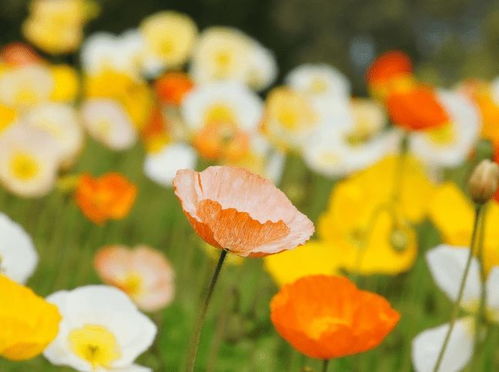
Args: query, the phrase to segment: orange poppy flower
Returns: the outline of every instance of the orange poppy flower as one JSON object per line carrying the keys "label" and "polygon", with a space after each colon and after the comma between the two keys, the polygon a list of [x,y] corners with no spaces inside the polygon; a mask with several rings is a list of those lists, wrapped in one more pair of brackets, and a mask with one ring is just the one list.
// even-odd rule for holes
{"label": "orange poppy flower", "polygon": [[132,300],[144,311],[156,311],[161,309],[168,305],[173,299],[174,293],[174,272],[170,263],[162,253],[150,247],[141,245],[131,249],[127,247],[119,245],[102,247],[97,253],[94,260],[94,265],[99,275],[104,282],[115,286],[119,288],[129,295]]}
{"label": "orange poppy flower", "polygon": [[178,106],[182,103],[183,99],[188,92],[193,88],[194,84],[187,74],[178,72],[169,72],[164,75],[155,82],[155,88],[156,92],[162,103]]}
{"label": "orange poppy flower", "polygon": [[193,144],[198,151],[200,155],[207,159],[214,160],[236,161],[241,159],[249,152],[250,142],[249,135],[235,126],[229,123],[208,123],[196,133],[193,140]]}
{"label": "orange poppy flower", "polygon": [[366,351],[377,347],[397,324],[400,317],[399,313],[393,309],[386,299],[374,293],[358,289],[349,279],[337,276],[315,275],[301,278],[290,284],[285,285],[271,301],[271,319],[278,333],[295,348],[302,353],[312,358],[327,359],[342,357]]}
{"label": "orange poppy flower", "polygon": [[394,124],[408,130],[423,130],[443,126],[451,121],[448,114],[440,103],[434,90],[429,87],[420,85],[404,91],[391,92],[387,98],[386,102],[389,114]]}
{"label": "orange poppy flower", "polygon": [[200,172],[189,170],[179,170],[173,182],[176,194],[189,221],[199,236],[209,244],[242,256],[263,256],[294,248],[309,239],[314,230],[313,223],[295,208],[286,196],[269,181],[244,169],[225,166],[212,166]]}
{"label": "orange poppy flower", "polygon": [[110,219],[122,219],[128,214],[135,200],[138,188],[121,175],[117,173],[109,173],[99,177],[95,178],[88,174],[84,174],[80,176],[76,190],[75,195],[76,202],[85,216],[96,224],[102,224]]}
{"label": "orange poppy flower", "polygon": [[389,51],[379,56],[369,67],[366,74],[366,79],[370,88],[372,89],[374,94],[383,98],[392,90],[411,82],[412,78],[413,68],[412,63],[408,55],[400,51],[394,50],[396,51]]}
{"label": "orange poppy flower", "polygon": [[7,64],[11,66],[22,66],[30,64],[42,62],[42,58],[35,52],[35,50],[28,45],[20,42],[12,42],[12,43],[5,45],[0,52],[0,60]]}

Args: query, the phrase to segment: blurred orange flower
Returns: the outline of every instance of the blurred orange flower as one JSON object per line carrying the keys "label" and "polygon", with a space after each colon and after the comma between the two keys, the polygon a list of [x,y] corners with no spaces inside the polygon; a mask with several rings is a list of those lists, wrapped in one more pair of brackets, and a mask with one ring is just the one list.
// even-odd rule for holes
{"label": "blurred orange flower", "polygon": [[214,122],[208,123],[196,133],[193,139],[193,144],[198,151],[200,155],[209,160],[215,160],[236,161],[242,159],[250,150],[250,135],[230,123]]}
{"label": "blurred orange flower", "polygon": [[431,87],[420,85],[407,90],[390,92],[386,102],[389,114],[394,124],[408,130],[423,130],[442,126],[450,122],[448,114],[438,100],[436,93]]}
{"label": "blurred orange flower", "polygon": [[164,75],[155,82],[155,88],[156,92],[162,103],[178,106],[182,103],[183,99],[188,92],[193,88],[194,84],[187,74],[179,72],[169,72]]}
{"label": "blurred orange flower", "polygon": [[170,263],[162,253],[154,249],[147,246],[141,245],[131,249],[125,246],[117,245],[102,247],[97,253],[94,260],[94,265],[99,275],[104,282],[115,286],[119,288],[129,295],[132,300],[144,311],[156,311],[166,306],[172,301],[174,294],[174,272]]}
{"label": "blurred orange flower", "polygon": [[407,85],[411,83],[412,79],[413,68],[412,63],[408,55],[400,51],[395,50],[393,51],[389,51],[379,56],[370,66],[367,71],[366,76],[367,82],[374,95],[384,98],[390,91]]}
{"label": "blurred orange flower", "polygon": [[398,323],[400,316],[383,297],[371,292],[359,290],[349,279],[337,276],[315,275],[301,278],[290,284],[285,285],[271,301],[271,319],[278,333],[295,348],[302,353],[312,358],[327,359],[342,357],[366,351],[377,347]]}
{"label": "blurred orange flower", "polygon": [[128,181],[125,177],[117,173],[108,173],[102,176],[94,178],[89,174],[82,174],[79,179],[75,194],[76,202],[85,216],[96,224],[102,224],[110,219],[122,219],[128,214],[135,200],[137,192],[136,186]]}
{"label": "blurred orange flower", "polygon": [[10,66],[23,66],[35,63],[39,63],[43,61],[33,48],[26,44],[21,42],[13,42],[4,46],[0,52],[0,60]]}
{"label": "blurred orange flower", "polygon": [[241,256],[263,256],[294,248],[308,240],[314,230],[313,223],[295,208],[286,196],[269,181],[244,169],[225,166],[212,166],[201,172],[183,169],[178,171],[174,181],[175,192],[189,221],[199,236],[212,246],[226,250]]}

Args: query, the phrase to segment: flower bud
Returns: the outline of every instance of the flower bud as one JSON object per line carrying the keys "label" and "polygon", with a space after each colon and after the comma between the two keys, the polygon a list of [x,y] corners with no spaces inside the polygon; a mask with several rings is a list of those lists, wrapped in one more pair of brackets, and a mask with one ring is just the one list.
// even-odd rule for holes
{"label": "flower bud", "polygon": [[488,201],[495,193],[498,188],[499,182],[499,165],[487,159],[479,163],[477,167],[474,170],[469,181],[469,185],[471,196],[474,202],[482,204]]}

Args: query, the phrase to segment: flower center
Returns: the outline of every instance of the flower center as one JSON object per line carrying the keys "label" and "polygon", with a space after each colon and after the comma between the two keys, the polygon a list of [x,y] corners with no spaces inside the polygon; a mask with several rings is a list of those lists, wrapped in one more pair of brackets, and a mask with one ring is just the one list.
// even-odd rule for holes
{"label": "flower center", "polygon": [[27,153],[21,152],[16,154],[11,158],[10,163],[10,169],[14,177],[21,180],[26,181],[31,180],[36,177],[39,173],[40,169],[38,162],[35,157]]}
{"label": "flower center", "polygon": [[209,124],[216,123],[228,123],[235,124],[236,122],[235,115],[232,109],[226,105],[222,103],[217,103],[210,106],[206,111],[204,116],[205,120],[205,123]]}
{"label": "flower center", "polygon": [[32,89],[27,87],[19,89],[16,93],[14,99],[17,104],[23,106],[29,106],[35,104],[37,101],[37,96],[36,92]]}
{"label": "flower center", "polygon": [[91,364],[93,368],[102,367],[107,368],[111,366],[111,364],[121,356],[120,348],[114,335],[108,330],[105,327],[97,325],[85,325],[84,327],[72,330],[69,334],[68,340],[72,350],[77,356]]}
{"label": "flower center", "polygon": [[142,283],[142,279],[140,275],[134,272],[130,272],[118,285],[118,287],[124,291],[126,293],[132,297],[138,295],[141,291]]}
{"label": "flower center", "polygon": [[344,326],[350,323],[345,319],[336,317],[328,316],[323,316],[312,320],[310,324],[309,333],[311,337],[315,339],[319,339],[322,334],[330,330],[333,330],[339,326],[344,325]]}
{"label": "flower center", "polygon": [[326,92],[328,88],[328,84],[325,80],[325,79],[319,77],[315,77],[310,83],[308,91],[313,94],[320,94]]}
{"label": "flower center", "polygon": [[427,133],[430,139],[433,143],[437,145],[442,146],[450,144],[455,141],[456,137],[455,131],[452,125],[449,123],[444,125],[428,131]]}

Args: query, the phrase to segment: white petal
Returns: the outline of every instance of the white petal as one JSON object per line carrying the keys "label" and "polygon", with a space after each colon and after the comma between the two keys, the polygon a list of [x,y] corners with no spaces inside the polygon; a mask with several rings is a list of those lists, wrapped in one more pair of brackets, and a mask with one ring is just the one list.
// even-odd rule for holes
{"label": "white petal", "polygon": [[[462,370],[469,361],[472,355],[474,346],[473,325],[473,318],[469,317],[457,320],[452,331],[446,351],[438,372],[456,372]],[[438,327],[426,330],[421,333],[413,339],[412,350],[412,359],[414,367],[417,372],[433,372],[440,351],[450,324],[445,324]]]}
{"label": "white petal", "polygon": [[[464,271],[466,262],[469,252],[468,248],[443,245],[439,246],[427,252],[426,257],[434,280],[438,286],[452,301],[456,300]],[[476,304],[480,297],[480,278],[479,265],[476,259],[473,258],[462,297],[461,306],[466,307]]]}
{"label": "white petal", "polygon": [[168,145],[160,152],[147,154],[144,165],[144,171],[147,177],[161,185],[168,187],[172,187],[172,182],[178,169],[194,169],[196,161],[196,152],[191,146],[177,142],[176,144]]}
{"label": "white petal", "polygon": [[487,293],[486,300],[487,298],[487,306],[488,314],[491,318],[492,321],[499,323],[499,267],[494,267],[490,272],[486,283]]}

